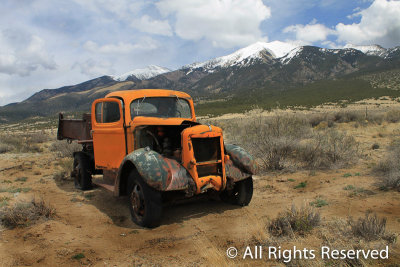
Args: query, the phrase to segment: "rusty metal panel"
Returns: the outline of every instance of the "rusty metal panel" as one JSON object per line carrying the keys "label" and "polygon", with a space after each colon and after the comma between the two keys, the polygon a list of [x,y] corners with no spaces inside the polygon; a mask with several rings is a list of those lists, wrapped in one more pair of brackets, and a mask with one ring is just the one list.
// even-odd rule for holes
{"label": "rusty metal panel", "polygon": [[90,136],[91,124],[91,119],[90,114],[83,114],[83,119],[64,119],[63,114],[59,113],[59,121],[57,137],[58,140],[68,139],[71,140],[82,140],[89,141],[93,138]]}
{"label": "rusty metal panel", "polygon": [[225,143],[225,148],[227,153],[230,157],[233,163],[243,171],[252,174],[256,174],[258,170],[258,166],[256,162],[252,156],[246,151],[242,148],[236,145],[226,144]]}
{"label": "rusty metal panel", "polygon": [[236,166],[234,164],[232,161],[233,160],[229,160],[225,162],[225,166],[226,176],[233,179],[234,183],[235,182],[246,179],[247,178],[251,176],[251,174],[244,172]]}
{"label": "rusty metal panel", "polygon": [[176,160],[162,157],[163,156],[156,152],[147,148],[142,148],[136,150],[125,157],[121,165],[122,167],[126,161],[131,161],[135,166],[138,172],[148,185],[149,185],[155,189],[162,191],[187,190],[192,188],[194,182],[192,178],[185,168],[180,165]]}

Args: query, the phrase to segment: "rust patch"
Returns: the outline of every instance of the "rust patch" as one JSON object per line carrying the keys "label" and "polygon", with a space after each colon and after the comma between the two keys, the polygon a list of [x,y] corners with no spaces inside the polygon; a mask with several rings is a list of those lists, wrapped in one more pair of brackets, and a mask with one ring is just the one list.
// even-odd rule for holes
{"label": "rust patch", "polygon": [[242,170],[251,174],[256,174],[258,170],[258,166],[256,162],[252,156],[246,151],[242,148],[236,145],[226,144],[225,143],[225,148],[227,153],[230,157],[233,163],[237,166]]}
{"label": "rust patch", "polygon": [[246,179],[247,178],[251,176],[251,174],[243,172],[236,166],[234,164],[232,161],[233,160],[229,160],[225,162],[225,167],[226,175],[227,177],[232,179],[235,182]]}

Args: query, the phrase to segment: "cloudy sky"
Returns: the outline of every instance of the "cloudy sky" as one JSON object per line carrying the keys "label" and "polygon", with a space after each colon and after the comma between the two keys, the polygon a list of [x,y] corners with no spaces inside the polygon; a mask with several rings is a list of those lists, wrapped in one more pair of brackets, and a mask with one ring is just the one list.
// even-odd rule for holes
{"label": "cloudy sky", "polygon": [[103,75],[117,75],[152,64],[174,69],[183,65],[206,60],[228,54],[240,48],[258,41],[283,41],[314,45],[330,48],[342,47],[347,44],[379,44],[384,47],[388,48],[400,45],[400,1],[385,0],[189,0],[60,0],[1,0],[0,19],[0,105],[23,100],[41,89],[52,88],[79,83]]}

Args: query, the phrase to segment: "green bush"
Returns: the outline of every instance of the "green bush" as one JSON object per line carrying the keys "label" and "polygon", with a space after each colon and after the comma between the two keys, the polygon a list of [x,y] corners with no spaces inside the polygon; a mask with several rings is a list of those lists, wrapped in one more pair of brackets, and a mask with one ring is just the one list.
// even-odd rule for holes
{"label": "green bush", "polygon": [[321,207],[328,205],[328,202],[326,200],[319,198],[316,199],[316,200],[310,203],[311,206],[318,207],[318,208]]}

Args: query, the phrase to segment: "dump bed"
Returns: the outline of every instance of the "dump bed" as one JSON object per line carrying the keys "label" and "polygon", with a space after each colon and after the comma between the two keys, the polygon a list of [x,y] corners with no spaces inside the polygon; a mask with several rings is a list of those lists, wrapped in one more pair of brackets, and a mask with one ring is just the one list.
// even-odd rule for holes
{"label": "dump bed", "polygon": [[89,113],[83,114],[82,119],[64,119],[62,113],[60,113],[59,118],[57,138],[59,140],[65,140],[63,139],[72,140],[76,140],[80,143],[92,142],[92,138],[90,132],[92,128],[91,123],[91,117]]}

